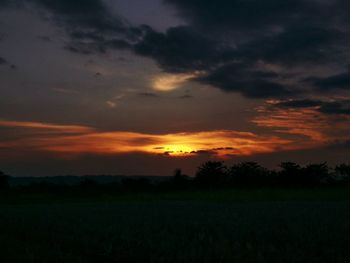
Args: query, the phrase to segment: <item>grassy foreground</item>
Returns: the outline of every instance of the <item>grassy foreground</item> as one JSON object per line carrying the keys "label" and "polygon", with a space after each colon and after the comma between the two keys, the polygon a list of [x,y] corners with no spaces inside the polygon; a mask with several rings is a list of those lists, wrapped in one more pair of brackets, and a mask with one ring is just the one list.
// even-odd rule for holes
{"label": "grassy foreground", "polygon": [[46,195],[3,196],[0,205],[0,262],[164,262],[326,262],[350,262],[350,194],[348,189],[324,189],[322,190],[232,190],[228,191],[149,194],[130,194],[121,196],[69,197]]}

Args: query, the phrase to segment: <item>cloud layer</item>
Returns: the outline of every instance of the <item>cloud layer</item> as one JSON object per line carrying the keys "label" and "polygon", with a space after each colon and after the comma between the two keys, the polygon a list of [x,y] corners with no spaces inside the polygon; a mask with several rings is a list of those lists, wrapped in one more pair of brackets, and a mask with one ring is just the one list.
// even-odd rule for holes
{"label": "cloud layer", "polygon": [[[111,11],[103,0],[74,1],[62,0],[18,0],[13,2],[48,12],[50,19],[66,30],[70,39],[65,48],[70,51],[85,54],[97,52],[106,52],[111,49],[126,49],[155,60],[164,71],[171,73],[192,74],[197,71],[202,73],[195,80],[203,84],[218,88],[226,92],[237,92],[248,98],[288,98],[312,91],[322,90],[327,93],[335,89],[342,91],[348,90],[349,74],[342,72],[348,66],[350,34],[349,30],[350,20],[348,16],[350,5],[345,0],[284,0],[249,1],[233,0],[205,1],[191,0],[163,0],[165,4],[175,9],[177,13],[187,24],[170,28],[165,32],[159,32],[146,25],[130,25],[127,21]],[[2,6],[9,6],[8,2],[3,2]]]}
{"label": "cloud layer", "polygon": [[[11,0],[0,2],[1,13],[11,9],[22,10],[7,13],[8,25],[2,24],[6,30],[0,36],[1,45],[4,49],[0,54],[0,68],[3,88],[2,119],[43,120],[39,122],[0,121],[0,157],[4,158],[12,154],[51,156],[55,158],[83,158],[87,155],[124,156],[132,154],[173,159],[168,156],[215,158],[250,156],[266,153],[278,155],[286,151],[311,149],[347,147],[349,140],[350,106],[350,35],[349,2],[344,0],[163,0],[163,8],[176,14],[180,23],[166,22],[162,27],[132,24],[117,13],[119,1],[135,16],[142,16],[143,10],[127,1],[83,0]],[[50,124],[50,122],[84,123],[88,126]],[[41,25],[39,37],[34,25]],[[163,15],[154,20],[160,22]],[[28,29],[21,31],[28,24]]]}
{"label": "cloud layer", "polygon": [[44,123],[1,120],[0,123],[2,138],[7,138],[0,141],[0,148],[1,156],[5,156],[8,154],[28,154],[28,152],[36,153],[45,152],[53,154],[58,158],[65,158],[89,154],[100,155],[109,155],[135,153],[139,153],[159,155],[177,156],[206,155],[218,156],[222,158],[236,156],[247,156],[262,153],[268,153],[280,150],[293,150],[305,147],[296,145],[293,140],[283,139],[277,136],[265,135],[260,136],[249,132],[242,132],[225,130],[166,134],[150,134],[120,131],[100,131],[89,127],[72,125],[63,125]]}
{"label": "cloud layer", "polygon": [[[294,97],[307,92],[321,88],[328,91],[334,88],[344,89],[348,86],[347,74],[332,74],[334,70],[346,67],[349,54],[349,20],[347,15],[350,5],[341,0],[328,1],[316,0],[279,1],[275,0],[260,1],[256,0],[251,1],[229,0],[213,1],[181,0],[165,0],[164,2],[176,8],[179,15],[187,22],[186,26],[171,28],[166,33],[159,33],[152,30],[147,31],[144,38],[136,46],[136,53],[154,58],[164,70],[174,72],[192,72],[198,70],[205,72],[205,76],[196,80],[227,92],[238,92],[247,97],[256,98],[279,98]],[[304,82],[305,78],[315,78],[314,82]],[[324,77],[325,72],[329,73],[330,77]],[[320,70],[320,63],[324,64]],[[289,74],[294,71],[298,74]]]}

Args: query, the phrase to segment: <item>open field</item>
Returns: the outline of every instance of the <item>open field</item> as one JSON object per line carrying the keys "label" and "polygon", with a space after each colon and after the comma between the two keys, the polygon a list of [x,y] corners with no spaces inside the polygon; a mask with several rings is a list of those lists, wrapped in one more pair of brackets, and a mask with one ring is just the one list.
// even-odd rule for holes
{"label": "open field", "polygon": [[141,194],[118,196],[81,197],[77,198],[39,195],[12,197],[3,197],[0,206],[0,262],[164,262],[325,262],[350,262],[350,197],[348,189],[324,190],[240,190],[209,192],[154,194]]}

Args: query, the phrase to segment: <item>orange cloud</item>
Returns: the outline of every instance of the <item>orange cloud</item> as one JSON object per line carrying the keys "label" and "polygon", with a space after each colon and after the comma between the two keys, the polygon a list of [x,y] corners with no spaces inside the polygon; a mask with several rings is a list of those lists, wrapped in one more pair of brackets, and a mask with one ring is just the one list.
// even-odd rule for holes
{"label": "orange cloud", "polygon": [[337,142],[346,141],[350,139],[350,135],[348,131],[350,124],[350,118],[345,116],[340,117],[335,115],[329,115],[319,112],[316,107],[304,108],[282,108],[274,107],[275,103],[279,102],[270,101],[264,106],[258,108],[259,116],[252,120],[257,126],[269,128],[282,135],[296,135],[293,139],[296,144],[302,145],[303,148],[313,148]]}
{"label": "orange cloud", "polygon": [[7,127],[13,127],[19,129],[36,129],[40,130],[51,129],[62,131],[60,134],[54,134],[32,133],[30,137],[20,137],[10,140],[0,142],[0,149],[15,150],[19,152],[24,149],[29,149],[33,151],[48,152],[53,153],[59,156],[74,156],[84,154],[119,154],[135,152],[142,152],[152,154],[166,154],[172,156],[187,156],[205,153],[213,154],[222,157],[234,155],[241,156],[272,152],[280,150],[289,150],[295,148],[293,141],[275,136],[259,136],[253,133],[232,131],[227,130],[185,133],[163,134],[160,135],[118,131],[106,132],[83,126],[60,125],[30,122],[1,121],[0,126]]}
{"label": "orange cloud", "polygon": [[38,129],[51,130],[62,131],[68,133],[85,133],[90,132],[93,130],[91,128],[83,126],[71,125],[62,125],[46,123],[38,122],[25,122],[15,121],[1,120],[0,118],[0,127],[24,128],[33,129]]}
{"label": "orange cloud", "polygon": [[252,121],[259,126],[264,127],[272,128],[276,131],[283,133],[287,133],[291,134],[300,135],[307,137],[313,141],[322,142],[326,139],[324,135],[321,131],[325,124],[325,120],[322,115],[311,109],[296,110],[294,109],[280,109],[275,111],[268,115],[260,116]]}

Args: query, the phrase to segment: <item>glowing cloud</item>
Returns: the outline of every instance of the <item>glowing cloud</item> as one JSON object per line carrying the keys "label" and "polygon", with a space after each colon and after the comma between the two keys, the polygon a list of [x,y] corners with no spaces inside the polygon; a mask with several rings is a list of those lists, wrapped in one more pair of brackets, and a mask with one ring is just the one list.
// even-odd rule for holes
{"label": "glowing cloud", "polygon": [[0,118],[0,127],[24,128],[30,129],[34,129],[53,130],[62,131],[68,133],[83,133],[92,132],[93,130],[94,129],[88,127],[75,125],[61,125],[48,123],[36,122],[25,122],[15,121],[1,120]]}
{"label": "glowing cloud", "polygon": [[[162,154],[177,157],[182,157],[203,154],[209,154],[224,158],[228,156],[238,156],[272,152],[283,149],[288,150],[295,148],[293,141],[284,139],[274,136],[259,136],[253,133],[232,131],[225,130],[219,131],[196,132],[186,133],[162,134],[160,135],[118,131],[108,132],[98,131],[89,127],[58,125],[30,122],[1,121],[0,126],[21,129],[38,129],[37,133],[31,131],[30,136],[23,136],[23,131],[19,137],[15,137],[10,140],[0,141],[0,150],[19,152],[26,150],[37,152],[48,152],[56,154],[59,157],[75,156],[85,154],[122,154],[136,152],[141,152],[149,154]],[[57,129],[61,133],[42,133],[41,129]],[[76,133],[70,133],[66,131],[76,131]]]}
{"label": "glowing cloud", "polygon": [[153,79],[153,81],[152,85],[155,90],[162,91],[171,91],[181,87],[182,84],[197,76],[197,72],[192,74],[163,74]]}
{"label": "glowing cloud", "polygon": [[339,116],[323,114],[317,110],[317,107],[303,108],[284,108],[274,107],[279,101],[267,101],[266,105],[257,109],[261,116],[256,117],[252,122],[261,127],[269,128],[284,137],[289,136],[293,136],[293,140],[297,145],[301,145],[304,149],[322,146],[336,142],[346,141],[350,139],[350,135],[347,131],[350,124],[350,116],[343,116],[340,119]]}

